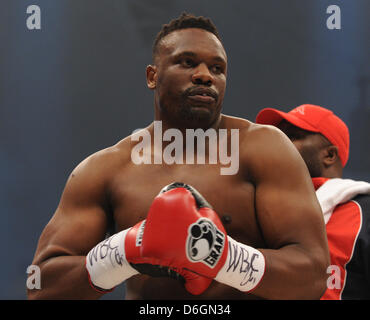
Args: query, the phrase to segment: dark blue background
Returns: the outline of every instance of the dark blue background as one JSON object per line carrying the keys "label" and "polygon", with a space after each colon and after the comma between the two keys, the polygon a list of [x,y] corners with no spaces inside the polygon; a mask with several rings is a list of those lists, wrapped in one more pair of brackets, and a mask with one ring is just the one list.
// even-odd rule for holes
{"label": "dark blue background", "polygon": [[[229,60],[228,88],[224,103],[224,113],[254,120],[259,110],[265,107],[275,107],[287,111],[300,104],[311,103],[330,108],[348,124],[351,134],[351,150],[349,162],[344,172],[345,177],[370,181],[369,165],[370,161],[370,0],[341,1],[311,0],[249,0],[245,1],[215,0],[209,1],[181,0],[42,0],[1,0],[0,21],[0,199],[2,216],[0,229],[1,253],[0,280],[0,299],[25,299],[26,268],[31,263],[40,233],[54,212],[69,173],[83,159],[98,150],[109,146],[152,121],[153,111],[152,93],[145,86],[145,66],[151,62],[151,47],[153,39],[161,26],[184,11],[211,17],[219,29]],[[326,26],[326,8],[333,4],[340,5],[342,30],[329,30]],[[41,7],[41,30],[28,30],[26,26],[27,8],[31,3]],[[122,298],[123,286],[104,298]]]}

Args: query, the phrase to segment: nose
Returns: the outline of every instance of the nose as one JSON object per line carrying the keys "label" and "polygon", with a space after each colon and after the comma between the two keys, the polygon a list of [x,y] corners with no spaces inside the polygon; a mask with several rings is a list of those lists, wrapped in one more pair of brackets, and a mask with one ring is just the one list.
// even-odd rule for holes
{"label": "nose", "polygon": [[208,67],[205,63],[200,63],[194,70],[194,72],[192,76],[192,81],[193,83],[198,85],[200,84],[208,86],[211,86],[213,82],[213,77]]}

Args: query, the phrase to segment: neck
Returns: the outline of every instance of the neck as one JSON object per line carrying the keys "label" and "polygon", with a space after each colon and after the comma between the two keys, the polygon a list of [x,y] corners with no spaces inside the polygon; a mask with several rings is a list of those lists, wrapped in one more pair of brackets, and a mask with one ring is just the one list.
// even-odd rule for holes
{"label": "neck", "polygon": [[[155,120],[148,128],[151,134],[152,140],[152,151],[160,158],[166,149],[173,150],[172,156],[178,156],[183,159],[187,158],[189,155],[197,163],[203,159],[210,159],[210,154],[217,157],[219,152],[218,148],[220,143],[224,146],[224,138],[221,139],[220,132],[218,129],[224,129],[226,120],[224,115],[220,115],[217,121],[211,126],[205,129],[201,128],[191,129],[193,128],[176,127],[163,120]],[[228,143],[230,138],[226,138]],[[206,131],[209,129],[213,129],[214,130]],[[227,147],[230,147],[227,143]]]}
{"label": "neck", "polygon": [[154,121],[161,121],[163,132],[169,129],[175,129],[180,130],[184,135],[187,129],[201,129],[205,131],[211,128],[217,130],[223,127],[224,120],[224,116],[222,114],[218,114],[211,122],[198,120],[191,121],[191,120],[187,121],[183,119],[170,118],[169,116],[160,111],[160,108],[156,106],[155,109]]}

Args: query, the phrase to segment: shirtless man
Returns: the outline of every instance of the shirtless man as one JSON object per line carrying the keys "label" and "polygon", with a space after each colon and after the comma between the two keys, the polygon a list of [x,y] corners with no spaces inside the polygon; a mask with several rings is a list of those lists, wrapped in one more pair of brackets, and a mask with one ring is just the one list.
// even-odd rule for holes
{"label": "shirtless man", "polygon": [[[258,297],[268,299],[319,299],[326,288],[326,269],[329,264],[329,256],[323,218],[307,169],[299,154],[287,137],[277,129],[267,126],[257,125],[246,120],[225,115],[221,113],[226,84],[227,56],[213,23],[207,19],[184,14],[163,28],[156,38],[153,51],[153,65],[149,65],[146,71],[148,88],[154,91],[155,120],[162,121],[162,131],[175,128],[184,133],[188,128],[215,129],[227,129],[229,140],[231,129],[239,129],[239,170],[234,174],[220,175],[221,164],[200,163],[148,164],[135,164],[132,160],[132,150],[139,142],[127,137],[115,145],[92,155],[80,163],[70,175],[55,214],[42,232],[33,262],[41,268],[42,290],[28,290],[29,299],[96,299],[104,295],[104,290],[94,290],[90,282],[96,285],[95,270],[86,269],[87,262],[86,256],[104,239],[112,221],[115,225],[115,235],[132,227],[147,217],[151,204],[162,188],[177,180],[196,188],[217,214],[213,221],[220,218],[228,236],[249,248],[257,248],[264,258],[264,271],[263,278],[253,291],[253,295],[213,280],[208,289],[196,296],[187,292],[179,281],[164,277],[154,277],[139,273],[127,264],[125,268],[126,299],[248,299]],[[154,159],[154,153],[163,150],[170,142],[162,141],[161,150],[155,150],[156,146],[152,138],[150,159]],[[145,129],[154,137],[154,127],[153,123]],[[184,155],[187,146],[184,142]]]}

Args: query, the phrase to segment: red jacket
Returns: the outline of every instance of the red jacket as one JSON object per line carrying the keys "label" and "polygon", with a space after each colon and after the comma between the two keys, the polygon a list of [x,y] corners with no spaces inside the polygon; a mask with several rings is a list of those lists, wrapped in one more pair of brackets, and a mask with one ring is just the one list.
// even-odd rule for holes
{"label": "red jacket", "polygon": [[[363,299],[370,299],[370,194],[366,191],[362,193],[354,193],[350,200],[340,203],[332,208],[330,215],[326,216],[324,212],[328,242],[330,252],[331,266],[328,270],[328,279],[327,283],[328,287],[321,299],[326,300]],[[316,191],[326,183],[330,179],[322,178],[312,178]],[[339,198],[341,193],[337,193],[333,198]],[[344,179],[337,179],[339,184]],[[320,197],[318,196],[320,204],[322,204]]]}

